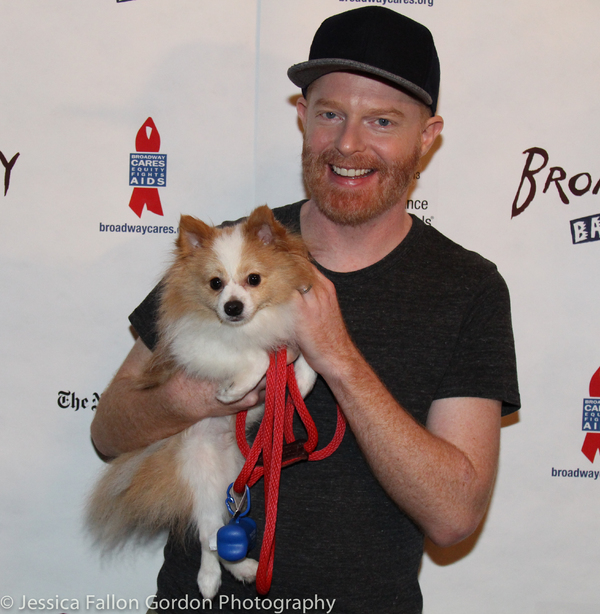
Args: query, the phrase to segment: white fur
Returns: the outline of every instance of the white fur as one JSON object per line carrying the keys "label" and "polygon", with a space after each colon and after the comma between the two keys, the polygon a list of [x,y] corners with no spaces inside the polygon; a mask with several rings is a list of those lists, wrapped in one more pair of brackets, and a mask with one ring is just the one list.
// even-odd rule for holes
{"label": "white fur", "polygon": [[[219,311],[225,302],[234,298],[244,302],[244,312],[249,320],[240,325],[228,324],[226,318],[219,321],[201,318],[197,315],[188,315],[171,324],[168,328],[172,351],[178,363],[190,373],[202,379],[218,380],[221,384],[217,397],[224,403],[238,401],[257,385],[268,369],[270,352],[280,346],[289,344],[294,338],[294,312],[289,304],[275,305],[259,310],[250,300],[251,294],[235,282],[242,252],[241,232],[237,231],[223,240],[216,240],[214,249],[231,280],[220,293]],[[212,598],[219,589],[221,574],[217,554],[210,550],[209,541],[228,518],[224,503],[227,486],[236,479],[244,462],[235,439],[234,417],[208,417],[185,431],[186,442],[179,455],[181,472],[194,494],[194,519],[199,531],[202,554],[198,583],[204,597]],[[235,563],[222,561],[232,574],[241,581],[254,581],[258,562],[247,558]],[[313,386],[317,376],[301,356],[297,361],[300,390],[304,397]],[[248,412],[247,426],[261,418],[263,407]]]}
{"label": "white fur", "polygon": [[[185,442],[179,454],[179,465],[182,478],[186,481],[193,493],[194,501],[194,521],[198,529],[202,552],[198,583],[202,595],[206,598],[212,598],[218,590],[221,580],[221,572],[217,553],[210,550],[210,542],[220,527],[228,521],[228,513],[224,504],[227,488],[237,477],[243,465],[244,461],[235,440],[235,419],[229,416],[206,418],[185,431]],[[222,561],[235,577],[242,581],[254,581],[258,564],[255,560],[247,558],[234,564]],[[250,411],[247,420],[251,423],[260,418],[263,408]]]}
{"label": "white fur", "polygon": [[[281,346],[293,344],[295,315],[289,304],[263,306],[254,304],[251,291],[244,288],[237,278],[243,247],[243,234],[236,228],[233,233],[218,237],[212,246],[227,274],[228,280],[219,297],[218,318],[203,318],[197,313],[191,313],[167,324],[162,332],[178,365],[194,377],[220,382],[218,398],[227,403],[240,399],[257,385],[267,371],[270,352]],[[244,462],[235,439],[235,417],[208,417],[176,436],[182,438],[176,459],[180,479],[191,491],[193,498],[193,524],[198,528],[202,554],[198,583],[204,598],[214,598],[222,581],[218,555],[210,549],[209,542],[216,532],[228,519],[225,503],[227,488],[237,477]],[[143,460],[164,445],[165,440],[150,446],[123,463],[109,468],[105,477],[112,500],[105,503],[105,507],[119,506],[119,496],[130,487]],[[247,558],[235,563],[222,562],[237,579],[245,582],[254,581],[258,564],[255,560]],[[301,356],[295,365],[300,392],[305,396],[315,383],[316,375]],[[245,321],[232,323],[224,316],[223,305],[233,299],[244,302]],[[247,426],[261,418],[263,407],[248,412]],[[109,530],[120,537],[128,529],[111,526]],[[108,531],[105,526],[96,531],[102,539]],[[103,516],[101,521],[93,520],[91,525],[104,523]]]}
{"label": "white fur", "polygon": [[236,279],[238,269],[241,262],[242,252],[244,245],[244,239],[239,226],[236,226],[230,234],[217,237],[214,242],[212,248],[225,270],[230,279]]}
{"label": "white fur", "polygon": [[210,379],[222,382],[218,397],[222,402],[232,402],[241,398],[256,386],[267,370],[269,363],[269,352],[293,339],[294,329],[294,314],[289,306],[279,305],[258,311],[252,319],[241,326],[225,325],[219,321],[203,319],[196,314],[189,315],[175,322],[168,327],[168,335],[172,340],[171,347],[178,363],[190,373],[202,379]]}

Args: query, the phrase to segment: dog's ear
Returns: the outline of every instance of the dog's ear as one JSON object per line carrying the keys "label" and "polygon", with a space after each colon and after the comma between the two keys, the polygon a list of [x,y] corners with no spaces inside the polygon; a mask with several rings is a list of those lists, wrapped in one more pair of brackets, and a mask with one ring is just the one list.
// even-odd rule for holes
{"label": "dog's ear", "polygon": [[255,209],[246,220],[246,231],[249,236],[254,236],[265,245],[269,245],[279,240],[285,239],[287,233],[285,229],[275,218],[272,211],[266,204]]}
{"label": "dog's ear", "polygon": [[179,230],[179,236],[176,243],[179,251],[182,255],[187,255],[202,247],[214,237],[215,233],[215,229],[196,218],[188,215],[182,215],[180,219]]}

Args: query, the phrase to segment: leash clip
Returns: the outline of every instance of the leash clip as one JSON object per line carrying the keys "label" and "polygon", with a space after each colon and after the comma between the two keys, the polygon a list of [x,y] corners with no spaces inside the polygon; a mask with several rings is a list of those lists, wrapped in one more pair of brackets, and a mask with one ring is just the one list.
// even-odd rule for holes
{"label": "leash clip", "polygon": [[[250,491],[247,485],[238,504],[234,496],[231,492],[233,482],[228,488],[226,501],[225,501],[227,509],[232,516],[232,520],[236,520],[238,517],[242,517],[248,514],[250,507]],[[244,510],[244,505],[246,502],[245,511]],[[236,510],[232,509],[232,505]]]}
{"label": "leash clip", "polygon": [[239,503],[237,503],[231,491],[233,483],[228,486],[225,504],[232,517],[227,525],[220,528],[217,533],[217,553],[223,559],[234,563],[244,558],[256,546],[257,527],[256,522],[247,516],[250,510],[251,499],[249,486],[245,485],[245,490]]}

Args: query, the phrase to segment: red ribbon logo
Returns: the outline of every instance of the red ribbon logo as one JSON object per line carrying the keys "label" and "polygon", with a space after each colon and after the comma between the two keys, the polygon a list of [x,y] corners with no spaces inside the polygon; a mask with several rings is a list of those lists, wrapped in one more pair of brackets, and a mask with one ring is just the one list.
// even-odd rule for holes
{"label": "red ribbon logo", "polygon": [[[600,433],[587,433],[582,448],[583,454],[593,463],[595,458],[596,452],[600,450]],[[600,367],[591,378],[589,388],[589,396],[596,398],[600,397]]]}
{"label": "red ribbon logo", "polygon": [[130,154],[130,185],[134,186],[129,206],[137,216],[141,218],[144,206],[152,213],[163,216],[163,212],[157,186],[166,186],[166,154],[158,154],[160,147],[160,135],[151,117],[149,117],[140,128],[136,136],[135,145],[137,154]]}

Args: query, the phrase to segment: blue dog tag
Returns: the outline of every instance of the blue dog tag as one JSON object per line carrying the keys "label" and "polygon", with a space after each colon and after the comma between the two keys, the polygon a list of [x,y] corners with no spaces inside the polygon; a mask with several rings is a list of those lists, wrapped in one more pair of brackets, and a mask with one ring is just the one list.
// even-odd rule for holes
{"label": "blue dog tag", "polygon": [[[244,558],[253,549],[256,544],[257,526],[253,519],[246,517],[250,509],[250,492],[248,486],[240,503],[234,512],[231,506],[236,504],[234,499],[230,492],[233,484],[228,487],[226,505],[232,517],[228,524],[220,528],[217,534],[217,551],[219,556],[225,560],[232,562],[238,561]],[[246,507],[242,512],[242,506],[245,498],[247,502]]]}

